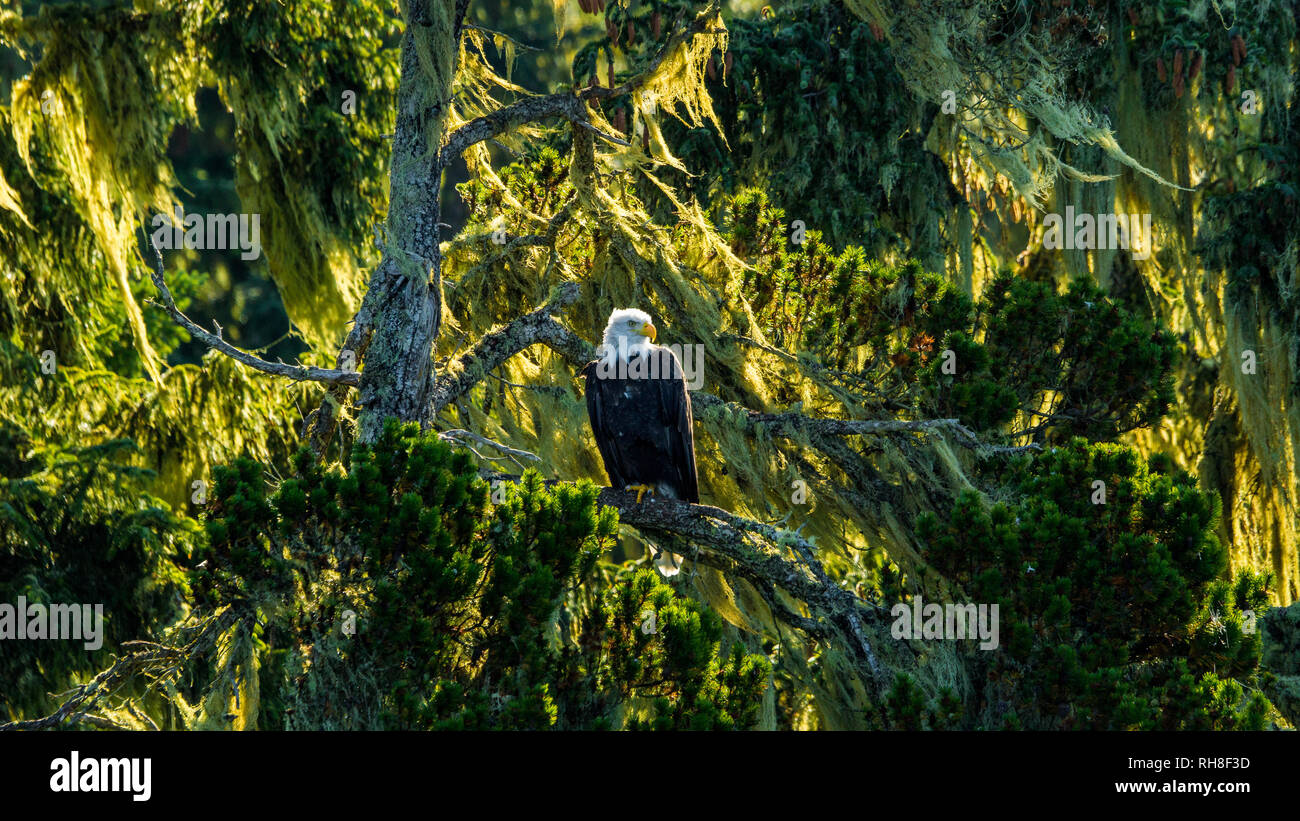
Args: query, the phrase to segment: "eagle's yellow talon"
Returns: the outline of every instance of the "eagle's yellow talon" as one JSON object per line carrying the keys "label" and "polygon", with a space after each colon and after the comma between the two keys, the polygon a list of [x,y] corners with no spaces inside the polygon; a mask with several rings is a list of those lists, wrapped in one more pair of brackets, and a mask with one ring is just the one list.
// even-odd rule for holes
{"label": "eagle's yellow talon", "polygon": [[654,490],[652,486],[644,484],[639,484],[637,485],[628,485],[626,490],[630,491],[634,490],[637,492],[636,503],[641,504],[643,495],[648,492],[653,496]]}

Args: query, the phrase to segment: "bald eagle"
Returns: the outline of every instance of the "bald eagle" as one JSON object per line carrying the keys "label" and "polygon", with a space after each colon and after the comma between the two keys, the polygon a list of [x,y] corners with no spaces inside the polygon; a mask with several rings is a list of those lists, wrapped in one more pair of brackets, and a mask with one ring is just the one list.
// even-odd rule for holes
{"label": "bald eagle", "polygon": [[699,500],[693,437],[691,404],[681,363],[672,349],[653,344],[657,333],[649,315],[637,309],[618,309],[610,315],[598,357],[583,369],[589,420],[612,487],[636,491],[639,504],[645,492],[696,504]]}

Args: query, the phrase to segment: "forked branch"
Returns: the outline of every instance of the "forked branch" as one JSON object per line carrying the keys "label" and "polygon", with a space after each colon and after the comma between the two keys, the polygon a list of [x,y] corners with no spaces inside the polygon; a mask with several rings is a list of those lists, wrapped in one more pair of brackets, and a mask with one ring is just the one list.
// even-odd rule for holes
{"label": "forked branch", "polygon": [[165,280],[165,271],[161,254],[150,237],[149,246],[153,256],[151,278],[159,292],[161,301],[150,300],[164,309],[175,322],[192,336],[213,349],[239,362],[262,372],[298,381],[313,381],[333,385],[358,386],[359,374],[354,370],[326,369],[268,361],[231,345],[221,337],[219,325],[216,333],[205,330],[187,316],[178,308]]}

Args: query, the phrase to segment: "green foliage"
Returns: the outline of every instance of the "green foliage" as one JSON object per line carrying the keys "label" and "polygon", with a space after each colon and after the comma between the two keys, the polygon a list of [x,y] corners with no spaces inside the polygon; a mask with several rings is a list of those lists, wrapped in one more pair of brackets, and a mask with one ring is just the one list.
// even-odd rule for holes
{"label": "green foliage", "polygon": [[[1266,69],[1270,57],[1286,52],[1296,28],[1290,3],[1264,2],[1244,4],[1227,20],[1207,7],[1181,0],[1162,0],[1158,3],[1128,2],[1123,4],[1123,33],[1134,42],[1131,58],[1141,77],[1146,98],[1168,106],[1185,97],[1214,97],[1221,92],[1233,97]],[[1085,69],[1097,67],[1095,58]]]}
{"label": "green foliage", "polygon": [[[1165,472],[1154,462],[1147,466],[1133,449],[1075,440],[1007,470],[1007,488],[1013,500],[988,506],[973,491],[962,495],[947,521],[926,514],[918,523],[927,562],[963,588],[974,601],[1000,605],[1001,650],[981,661],[990,683],[982,699],[986,709],[1008,699],[1026,727],[1142,729],[1259,729],[1270,712],[1256,680],[1261,644],[1259,634],[1243,632],[1242,610],[1263,611],[1268,601],[1268,578],[1247,571],[1229,583],[1227,552],[1217,537],[1218,499],[1198,490],[1194,479],[1182,471]],[[1094,503],[1098,482],[1104,482],[1105,503]]]}
{"label": "green foliage", "polygon": [[[499,177],[505,188],[488,184],[480,178],[472,178],[456,187],[472,220],[479,225],[506,230],[509,235],[527,234],[533,230],[526,213],[541,214],[553,213],[573,196],[573,189],[569,183],[567,161],[554,146],[531,144],[523,158],[499,170]],[[515,202],[522,204],[527,212],[512,206]]]}
{"label": "green foliage", "polygon": [[1017,430],[1066,438],[1075,434],[1106,441],[1159,420],[1173,400],[1172,368],[1178,348],[1172,336],[1109,300],[1101,289],[1086,279],[1077,279],[1061,294],[1052,285],[1019,279],[1007,270],[994,279],[977,305],[939,275],[928,273],[913,259],[896,266],[869,259],[861,247],[851,245],[836,253],[822,241],[819,231],[808,230],[802,244],[791,245],[784,214],[760,191],[748,190],[732,200],[731,249],[752,266],[744,272],[743,287],[766,337],[784,349],[813,353],[821,363],[871,379],[877,388],[918,399],[938,416],[958,418],[976,430],[997,429],[1013,421],[1022,410],[1028,420]]}
{"label": "green foliage", "polygon": [[1293,604],[1288,607],[1275,607],[1269,610],[1261,621],[1263,649],[1261,665],[1267,671],[1263,676],[1265,691],[1276,706],[1294,725],[1300,725],[1300,604]]}
{"label": "green foliage", "polygon": [[860,246],[849,246],[837,253],[823,241],[820,231],[808,230],[801,243],[793,246],[783,210],[770,204],[762,190],[746,190],[732,200],[730,240],[733,252],[753,266],[744,273],[743,285],[749,302],[765,333],[779,346],[815,351],[824,362],[835,367],[870,370],[871,364],[883,364],[892,342],[906,352],[909,366],[915,355],[929,354],[938,334],[966,321],[971,309],[970,301],[938,275],[926,272],[912,259],[896,267],[869,258]]}
{"label": "green foliage", "polygon": [[[132,226],[178,197],[195,210],[259,212],[275,288],[217,254],[168,257],[177,300],[246,348],[295,332],[329,356],[352,315],[384,203],[398,65],[392,5],[375,2],[204,0],[196,3],[57,3],[30,17],[0,12],[0,35],[25,53],[0,113],[0,546],[0,600],[105,601],[110,634],[94,658],[74,644],[36,643],[0,657],[0,703],[14,716],[47,711],[47,695],[100,667],[120,640],[152,637],[180,614],[236,613],[213,658],[170,694],[189,726],[452,728],[725,728],[754,726],[771,670],[710,609],[645,572],[595,567],[616,531],[588,485],[548,485],[529,473],[493,506],[469,456],[397,427],[338,470],[293,453],[298,412],[320,399],[196,351],[159,310],[133,311],[154,293],[133,257]],[[1173,400],[1174,338],[1119,306],[1150,285],[1214,306],[1220,276],[1228,310],[1198,316],[1183,366],[1216,356],[1232,369],[1242,345],[1259,350],[1267,398],[1233,386],[1255,449],[1250,466],[1290,447],[1276,426],[1296,384],[1296,179],[1293,3],[1242,4],[1224,21],[1216,4],[979,2],[900,11],[886,4],[816,0],[726,9],[731,48],[708,61],[707,84],[722,131],[635,109],[632,96],[592,101],[593,120],[634,144],[624,153],[599,140],[587,179],[575,171],[570,123],[547,123],[475,150],[462,193],[470,222],[447,246],[439,364],[568,279],[584,292],[561,320],[581,338],[595,339],[610,308],[635,303],[653,311],[672,341],[706,344],[710,393],[760,409],[859,419],[957,417],[973,429],[1059,444],[1076,435],[1104,441],[1157,422]],[[893,727],[1259,727],[1272,717],[1260,689],[1293,719],[1299,702],[1289,621],[1266,618],[1264,660],[1276,675],[1256,674],[1261,639],[1244,632],[1241,611],[1265,607],[1270,580],[1247,573],[1229,580],[1209,498],[1163,461],[1073,443],[1005,472],[915,436],[773,441],[715,413],[700,419],[701,476],[716,503],[754,519],[781,516],[789,474],[823,477],[809,525],[836,580],[898,601],[915,584],[910,545],[916,511],[950,506],[954,487],[1000,485],[921,522],[929,562],[967,591],[1003,606],[1003,649],[973,662],[985,689],[968,705],[922,678],[899,677],[881,707]],[[1156,212],[1159,263],[1096,273],[1118,302],[1084,279],[1067,287],[987,274],[1034,240],[1034,219],[1007,190],[1038,200],[1064,173],[1044,135],[1089,147],[1066,158],[1085,174],[1131,167],[1073,105],[1105,92],[1125,151],[1155,152],[1159,173],[1205,190],[1189,197],[1120,180],[1085,187]],[[521,61],[513,80],[548,91],[629,80],[700,3],[632,0],[561,24],[564,44],[535,25],[550,9],[473,3],[474,38],[495,40],[506,75],[525,42],[544,50]],[[558,478],[597,474],[567,362],[534,345],[457,403],[460,424],[536,450]],[[820,675],[789,658],[836,659],[838,650],[782,636],[778,724],[807,726]],[[458,119],[481,115],[508,95],[473,58],[462,65],[451,104]],[[212,473],[214,500],[201,534],[148,493],[187,504],[190,482],[235,453],[252,457]],[[1234,538],[1294,544],[1235,507]],[[727,619],[760,624],[763,603],[735,585]],[[1161,81],[1179,55],[1204,54],[1199,80]],[[192,596],[174,566],[196,535],[209,541],[192,560]],[[162,358],[192,361],[151,382],[144,337]],[[1178,248],[1196,248],[1210,279],[1190,286],[1167,273],[1198,269]],[[1260,89],[1264,115],[1257,122],[1235,108],[1240,89]],[[651,95],[694,94],[685,63]],[[1204,163],[1193,176],[1165,171],[1165,153]],[[939,113],[933,89],[956,89],[959,114]],[[646,126],[661,129],[686,171],[673,166]],[[500,249],[489,238],[496,226],[528,241]],[[1091,505],[1092,477],[1106,481],[1108,505]],[[819,716],[860,715],[828,697]],[[42,373],[37,355],[56,351],[58,372]],[[1162,141],[1188,121],[1204,134]],[[789,242],[794,219],[807,224],[805,243]],[[1291,470],[1281,469],[1273,492],[1289,493]],[[343,92],[357,91],[356,112],[342,112]],[[1290,499],[1268,513],[1292,522]],[[183,700],[203,690],[199,717]],[[988,253],[975,277],[972,247]],[[871,533],[872,559],[855,558]]]}
{"label": "green foliage", "polygon": [[625,699],[654,700],[649,716],[632,718],[628,729],[684,729],[699,730],[752,728],[757,722],[761,695],[767,687],[771,671],[770,663],[760,655],[745,655],[741,644],[733,643],[729,653],[720,652],[717,645],[723,635],[721,621],[715,613],[695,600],[677,597],[650,569],[622,578],[605,591],[583,633],[600,641],[596,684],[600,689],[611,688]]}
{"label": "green foliage", "polygon": [[[268,489],[261,466],[246,460],[219,471],[207,526],[211,542],[193,583],[198,600],[209,609],[232,605],[245,614],[259,613],[271,667],[263,667],[259,688],[267,708],[261,727],[363,727],[464,729],[614,726],[626,709],[630,728],[722,728],[753,726],[770,671],[764,658],[720,651],[721,625],[717,616],[699,603],[679,598],[650,571],[621,578],[607,589],[589,613],[576,609],[577,591],[617,532],[615,511],[596,507],[597,488],[588,483],[549,487],[532,471],[505,490],[505,501],[490,505],[488,485],[477,477],[471,455],[391,420],[378,443],[355,448],[346,473],[323,469],[305,450],[296,460],[297,474]],[[346,610],[356,614],[356,635],[343,634]]]}
{"label": "green foliage", "polygon": [[[908,91],[887,48],[867,22],[854,16],[839,1],[775,4],[760,15],[734,14],[727,21],[730,36],[727,54],[715,53],[706,83],[724,132],[665,123],[665,134],[691,173],[672,178],[675,185],[709,203],[761,184],[783,211],[819,230],[830,248],[858,245],[873,257],[900,250],[937,267],[943,257],[937,226],[953,211],[958,199],[939,158],[924,147],[926,133],[938,110]],[[661,38],[650,37],[646,20],[658,12],[666,20],[685,4],[657,2],[631,6],[638,38],[629,45],[625,37],[619,46],[635,58],[657,49]],[[574,79],[586,79],[588,63],[574,62]],[[626,13],[619,5],[608,4],[610,18]]]}
{"label": "green foliage", "polygon": [[188,585],[177,562],[195,536],[193,526],[146,492],[153,474],[129,464],[135,447],[125,439],[79,448],[35,448],[25,430],[0,425],[0,603],[14,606],[21,595],[28,604],[101,605],[103,614],[102,648],[90,652],[82,640],[6,640],[0,658],[0,711],[8,719],[37,717],[52,711],[59,703],[49,697],[104,667],[123,641],[155,638],[180,615]]}
{"label": "green foliage", "polygon": [[911,731],[957,729],[964,709],[959,699],[951,689],[945,688],[937,698],[928,700],[922,690],[905,674],[899,673],[886,697],[886,714],[890,729]]}
{"label": "green foliage", "polygon": [[[201,21],[205,36],[216,43],[223,27],[241,37],[248,32],[244,6],[215,3],[201,13],[173,4],[155,4],[146,9],[65,3],[26,17],[6,13],[0,22],[6,42],[31,61],[6,90],[0,114],[0,176],[9,182],[20,209],[0,208],[0,423],[26,428],[35,448],[63,448],[130,438],[138,447],[129,460],[158,474],[150,489],[176,508],[189,503],[191,481],[206,477],[209,466],[244,452],[264,460],[284,460],[296,445],[294,398],[303,399],[301,387],[285,389],[224,359],[174,367],[164,380],[151,378],[149,349],[163,358],[186,359],[180,350],[188,336],[160,310],[136,308],[156,293],[135,257],[141,227],[170,204],[169,140],[178,149],[201,142],[190,129],[201,72],[212,56],[188,38]],[[338,154],[370,138],[369,162],[381,161],[383,109],[362,107],[358,122],[348,126],[353,141],[328,138],[340,169],[325,175],[294,167],[291,177],[300,185],[322,186],[349,224],[331,226],[326,233],[367,236],[360,211],[382,193],[377,166],[365,167]],[[224,279],[220,266],[211,278],[169,254],[169,282],[179,305],[206,321],[201,292]],[[225,198],[201,204],[223,212],[258,211],[235,197],[228,144],[200,175],[183,179],[188,186],[211,174],[226,182]],[[357,3],[337,14],[328,3],[307,3],[295,7],[297,26],[317,26],[362,14]],[[215,67],[214,75],[232,79],[248,66],[240,55],[236,65]],[[46,349],[56,356],[54,373],[43,372],[37,357]],[[316,49],[299,32],[296,57]],[[200,95],[226,114],[226,106],[210,89]],[[367,192],[365,197],[333,185],[343,179]],[[302,205],[318,198],[286,194],[281,201]],[[286,130],[276,138],[284,155],[294,136]],[[267,337],[285,333],[284,314],[272,312],[280,321]],[[365,74],[392,80],[396,71],[386,68]],[[265,90],[270,85],[261,74],[245,80]],[[284,105],[266,107],[267,116],[284,116]],[[264,218],[261,236],[273,245],[271,227]],[[237,324],[227,337],[248,344]],[[316,317],[321,306],[309,303],[303,311]],[[332,47],[333,67],[340,68],[341,53]],[[372,44],[355,46],[373,57]]]}
{"label": "green foliage", "polygon": [[1278,607],[1270,609],[1260,622],[1264,647],[1262,659],[1262,664],[1270,670],[1283,675],[1300,676],[1300,605],[1294,604],[1286,608]]}
{"label": "green foliage", "polygon": [[1174,398],[1172,371],[1178,348],[1172,334],[1149,323],[1107,298],[1105,293],[1088,279],[1075,279],[1063,295],[1050,284],[1022,280],[1005,271],[991,283],[979,305],[974,326],[953,332],[944,345],[956,353],[956,374],[944,374],[942,357],[931,359],[922,380],[935,385],[935,403],[940,414],[957,416],[980,431],[1007,423],[1019,409],[1029,414],[1028,432],[1049,431],[1055,439],[1082,436],[1107,442],[1126,432],[1154,424],[1164,415]]}

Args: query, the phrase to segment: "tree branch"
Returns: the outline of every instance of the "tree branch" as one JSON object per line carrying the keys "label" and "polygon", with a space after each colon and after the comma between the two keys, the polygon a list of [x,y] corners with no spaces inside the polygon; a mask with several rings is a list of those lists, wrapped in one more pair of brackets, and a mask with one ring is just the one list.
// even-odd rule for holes
{"label": "tree branch", "polygon": [[[797,533],[735,515],[720,508],[652,497],[638,504],[634,493],[608,488],[600,491],[596,504],[618,510],[620,521],[649,535],[684,539],[704,551],[693,560],[734,572],[751,581],[765,600],[785,621],[819,639],[826,640],[840,632],[881,694],[893,683],[886,667],[882,666],[876,649],[887,636],[884,625],[888,613],[884,608],[865,602],[830,578],[816,556],[816,547]],[[809,606],[810,618],[793,613],[777,593],[778,588]],[[519,477],[506,474],[484,473],[486,479],[515,482]],[[793,562],[780,555],[785,548],[798,560]],[[560,480],[544,480],[551,487]]]}
{"label": "tree branch", "polygon": [[220,326],[216,334],[205,330],[188,317],[177,307],[166,282],[162,256],[150,237],[148,243],[153,255],[153,267],[151,278],[160,293],[161,302],[150,301],[163,308],[175,322],[197,340],[235,360],[265,373],[284,377],[297,381],[312,381],[335,385],[357,386],[360,376],[354,371],[309,367],[270,362],[233,346],[220,337]]}
{"label": "tree branch", "polygon": [[606,141],[628,147],[628,142],[603,132],[591,124],[585,109],[586,100],[611,99],[631,93],[647,83],[663,62],[679,47],[699,34],[713,32],[707,28],[717,11],[716,6],[710,6],[681,31],[670,38],[642,72],[617,87],[594,86],[575,92],[566,92],[525,98],[467,123],[452,133],[439,153],[439,167],[444,168],[451,164],[471,145],[494,138],[521,125],[546,119],[561,117],[591,131]]}
{"label": "tree branch", "polygon": [[990,446],[980,441],[976,434],[955,418],[946,418],[922,420],[851,420],[816,418],[796,412],[767,413],[751,410],[703,392],[692,392],[693,406],[703,409],[724,407],[733,413],[739,412],[747,427],[763,427],[770,436],[789,436],[799,433],[814,436],[840,436],[902,432],[913,432],[940,429],[951,430],[960,445],[973,449],[996,453],[1009,453],[1041,449],[1038,445],[1018,446]]}
{"label": "tree branch", "polygon": [[[540,308],[500,330],[488,334],[471,351],[460,358],[454,376],[444,374],[435,390],[438,400],[433,406],[430,418],[477,383],[485,373],[498,367],[512,356],[534,344],[543,344],[554,350],[579,369],[595,358],[595,346],[578,337],[550,316],[552,311]],[[1016,447],[987,445],[957,419],[905,420],[860,420],[820,419],[795,412],[772,413],[755,411],[702,391],[691,391],[693,407],[701,410],[719,408],[738,416],[750,428],[762,427],[768,435],[788,437],[800,433],[815,437],[861,435],[946,429],[953,433],[959,445],[982,452],[1005,454],[1042,449],[1038,443]]]}
{"label": "tree branch", "polygon": [[570,120],[585,118],[582,101],[575,93],[562,93],[529,97],[477,118],[453,131],[439,153],[439,167],[446,167],[456,160],[469,146],[495,137],[522,124],[555,117],[563,117]]}
{"label": "tree branch", "polygon": [[608,134],[595,127],[588,119],[583,98],[571,92],[562,92],[554,94],[525,98],[467,123],[453,132],[439,153],[439,166],[445,168],[454,162],[471,145],[494,138],[523,124],[551,118],[564,118],[589,130],[609,142],[628,147],[628,142]]}
{"label": "tree branch", "polygon": [[632,93],[648,82],[660,65],[680,46],[692,39],[698,34],[711,33],[721,33],[707,27],[718,13],[719,7],[715,2],[698,14],[694,20],[681,31],[670,38],[642,72],[617,87],[592,86],[580,92],[583,99],[610,99]]}
{"label": "tree branch", "polygon": [[99,673],[89,682],[74,688],[71,695],[53,713],[41,718],[0,724],[0,731],[50,729],[85,721],[92,724],[99,724],[103,720],[89,713],[130,678],[138,673],[155,670],[176,671],[185,663],[208,648],[236,619],[235,611],[230,607],[194,626],[198,631],[192,640],[180,647],[142,641],[124,642],[123,648],[143,647],[118,659],[107,669]]}
{"label": "tree branch", "polygon": [[561,327],[549,315],[575,302],[580,292],[577,283],[567,282],[559,286],[546,304],[498,329],[485,335],[467,352],[443,369],[430,392],[430,403],[426,419],[431,420],[453,401],[461,396],[482,379],[485,374],[497,368],[509,358],[530,345],[554,336],[549,326]]}
{"label": "tree branch", "polygon": [[[849,645],[859,654],[881,691],[891,684],[880,665],[864,620],[883,618],[884,610],[865,602],[830,579],[816,556],[816,548],[797,533],[738,516],[720,508],[671,500],[653,499],[648,503],[637,504],[633,493],[606,489],[600,494],[599,503],[619,508],[620,521],[649,532],[670,531],[706,544],[744,569],[744,575],[761,579],[784,590],[809,606],[814,618],[795,624],[816,636],[826,639],[829,625],[835,625],[853,640]],[[798,557],[801,568],[778,555],[755,547],[751,535],[760,537],[775,546],[786,546]],[[775,609],[785,609],[779,599],[760,585],[759,590]]]}
{"label": "tree branch", "polygon": [[480,445],[494,448],[504,454],[521,467],[523,466],[519,459],[525,459],[535,462],[541,461],[540,457],[529,451],[517,449],[507,446],[479,434],[463,429],[452,429],[438,434],[439,439],[468,448],[483,460],[498,460],[504,457],[486,457],[465,442],[470,441]]}

